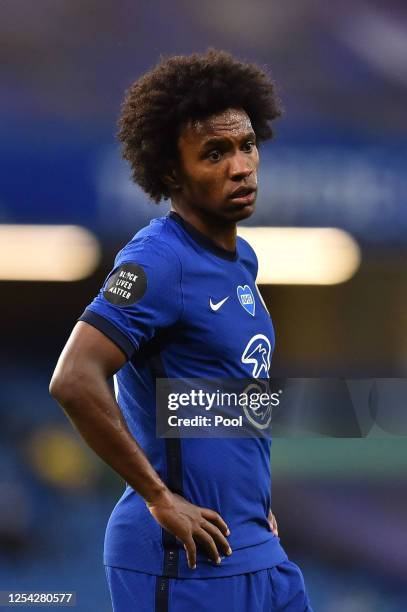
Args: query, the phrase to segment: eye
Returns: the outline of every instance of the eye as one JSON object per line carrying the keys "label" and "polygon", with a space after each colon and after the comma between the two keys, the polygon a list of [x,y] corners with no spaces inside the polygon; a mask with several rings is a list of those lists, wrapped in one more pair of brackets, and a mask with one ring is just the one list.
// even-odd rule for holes
{"label": "eye", "polygon": [[221,152],[218,150],[213,150],[208,153],[208,157],[211,161],[216,162],[220,160],[221,158]]}
{"label": "eye", "polygon": [[255,146],[255,142],[251,140],[247,141],[246,141],[243,146],[243,150],[246,152],[251,152]]}

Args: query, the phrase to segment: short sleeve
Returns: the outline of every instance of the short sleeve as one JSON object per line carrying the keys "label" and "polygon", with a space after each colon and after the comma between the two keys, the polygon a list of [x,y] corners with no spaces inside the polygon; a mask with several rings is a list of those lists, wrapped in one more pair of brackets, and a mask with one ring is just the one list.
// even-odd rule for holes
{"label": "short sleeve", "polygon": [[87,322],[98,329],[119,346],[129,359],[141,345],[154,337],[158,330],[175,324],[181,316],[183,305],[181,283],[181,263],[174,251],[165,243],[157,239],[145,238],[139,241],[132,242],[123,249],[116,258],[114,267],[106,279],[99,293],[86,309],[79,320]]}

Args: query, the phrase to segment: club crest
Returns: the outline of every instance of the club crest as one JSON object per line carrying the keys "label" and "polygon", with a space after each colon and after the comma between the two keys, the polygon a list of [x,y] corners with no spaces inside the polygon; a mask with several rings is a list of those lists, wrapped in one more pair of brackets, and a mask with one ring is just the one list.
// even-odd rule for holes
{"label": "club crest", "polygon": [[255,312],[255,301],[253,293],[251,289],[248,285],[242,286],[240,284],[237,288],[237,294],[239,301],[242,306],[250,315],[254,316]]}

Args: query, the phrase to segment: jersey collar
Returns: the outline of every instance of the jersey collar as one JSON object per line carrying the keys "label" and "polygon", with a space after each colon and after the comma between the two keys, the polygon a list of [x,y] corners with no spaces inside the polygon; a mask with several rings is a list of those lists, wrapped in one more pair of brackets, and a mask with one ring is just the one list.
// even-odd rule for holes
{"label": "jersey collar", "polygon": [[236,261],[238,257],[237,250],[232,251],[219,246],[186,221],[175,211],[169,211],[168,216],[181,226],[199,245],[217,256],[230,261]]}

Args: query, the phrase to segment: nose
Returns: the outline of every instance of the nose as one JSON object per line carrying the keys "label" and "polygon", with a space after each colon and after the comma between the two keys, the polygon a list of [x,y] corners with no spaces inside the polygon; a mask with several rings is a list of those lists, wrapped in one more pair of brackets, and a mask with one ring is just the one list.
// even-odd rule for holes
{"label": "nose", "polygon": [[230,163],[230,176],[233,181],[239,182],[248,178],[253,173],[254,169],[252,163],[244,152],[238,151],[233,157]]}

